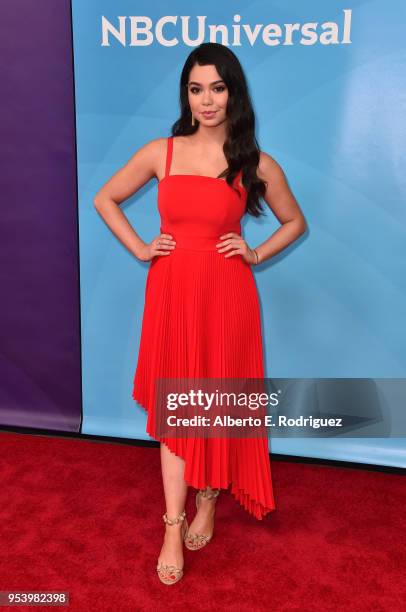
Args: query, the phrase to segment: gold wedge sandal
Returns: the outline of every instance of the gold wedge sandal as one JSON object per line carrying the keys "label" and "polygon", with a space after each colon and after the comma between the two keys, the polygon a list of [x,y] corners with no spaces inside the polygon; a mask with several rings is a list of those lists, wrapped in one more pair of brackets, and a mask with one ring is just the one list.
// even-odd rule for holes
{"label": "gold wedge sandal", "polygon": [[[159,579],[165,584],[168,585],[174,584],[182,578],[183,574],[183,568],[179,568],[173,565],[166,565],[161,562],[157,564],[157,571]],[[183,522],[182,529],[182,540],[183,540],[188,530],[188,526],[185,509],[183,512],[173,519],[169,519],[166,512],[162,517],[164,522],[169,525],[179,524],[177,523]]]}
{"label": "gold wedge sandal", "polygon": [[[192,534],[187,531],[184,540],[185,546],[190,550],[198,550],[204,547],[209,543],[213,536],[213,531],[211,535],[201,534]],[[216,499],[220,492],[220,489],[210,489],[210,486],[205,489],[200,489],[196,495],[196,507],[198,510],[201,496],[207,499]]]}

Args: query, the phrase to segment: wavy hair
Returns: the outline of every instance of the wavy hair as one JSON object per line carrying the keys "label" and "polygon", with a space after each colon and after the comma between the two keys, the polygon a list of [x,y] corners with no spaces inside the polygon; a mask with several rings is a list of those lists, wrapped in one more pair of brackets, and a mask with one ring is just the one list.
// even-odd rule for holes
{"label": "wavy hair", "polygon": [[231,187],[240,169],[242,169],[242,182],[247,192],[246,213],[258,218],[262,213],[263,207],[259,198],[263,198],[266,190],[266,182],[261,180],[257,175],[257,169],[260,157],[260,150],[255,134],[255,117],[244,72],[236,55],[227,47],[221,44],[212,42],[207,42],[200,45],[190,53],[181,72],[180,83],[180,118],[172,125],[171,132],[173,136],[192,135],[198,130],[199,122],[195,117],[195,126],[191,124],[192,116],[188,100],[188,84],[190,72],[195,65],[214,65],[228,88],[227,118],[228,122],[226,137],[223,147],[223,151],[229,167],[218,178],[226,177],[227,182]]}

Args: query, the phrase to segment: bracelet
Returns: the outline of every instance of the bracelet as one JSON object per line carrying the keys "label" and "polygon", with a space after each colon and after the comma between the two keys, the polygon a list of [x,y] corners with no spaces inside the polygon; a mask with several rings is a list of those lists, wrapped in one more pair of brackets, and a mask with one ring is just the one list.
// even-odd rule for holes
{"label": "bracelet", "polygon": [[257,252],[255,248],[253,249],[252,249],[256,256],[256,264],[255,264],[256,266],[259,262],[259,257]]}

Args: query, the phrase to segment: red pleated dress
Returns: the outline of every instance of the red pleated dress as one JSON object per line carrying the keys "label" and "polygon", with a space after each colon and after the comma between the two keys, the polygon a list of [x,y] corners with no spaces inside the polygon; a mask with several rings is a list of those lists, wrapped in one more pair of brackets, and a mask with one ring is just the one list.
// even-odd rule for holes
{"label": "red pleated dress", "polygon": [[264,378],[263,350],[258,292],[251,267],[239,254],[226,258],[216,248],[222,234],[233,232],[241,234],[240,220],[245,213],[247,192],[240,182],[241,170],[233,183],[238,192],[223,179],[197,175],[170,175],[173,144],[173,137],[167,138],[166,174],[158,184],[158,208],[161,219],[160,232],[172,235],[177,244],[170,254],[152,258],[147,277],[140,343],[132,396],[148,413],[146,431],[152,437],[166,444],[170,450],[185,461],[184,478],[188,485],[197,488],[210,487],[228,489],[231,483],[231,493],[246,510],[259,520],[275,508],[267,437],[217,438],[171,438],[159,436],[155,423],[155,380],[160,377],[177,378],[216,377],[229,378]]}

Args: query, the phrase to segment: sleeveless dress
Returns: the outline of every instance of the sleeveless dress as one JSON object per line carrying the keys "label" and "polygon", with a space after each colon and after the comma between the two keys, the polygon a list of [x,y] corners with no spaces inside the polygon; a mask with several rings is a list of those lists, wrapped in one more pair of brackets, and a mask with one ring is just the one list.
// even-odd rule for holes
{"label": "sleeveless dress", "polygon": [[245,213],[247,191],[239,183],[242,171],[238,173],[233,184],[237,191],[222,178],[194,175],[169,175],[174,141],[172,136],[167,139],[167,150],[165,175],[158,184],[158,209],[161,219],[160,232],[171,234],[177,243],[169,255],[156,256],[151,260],[145,288],[144,309],[137,366],[134,377],[132,397],[148,413],[146,431],[150,436],[166,444],[170,450],[185,461],[184,478],[187,484],[196,488],[210,487],[228,489],[231,483],[231,493],[246,510],[259,520],[275,508],[272,484],[267,435],[254,438],[171,438],[159,436],[155,428],[155,378],[195,377],[264,378],[263,352],[258,293],[251,267],[239,254],[225,258],[216,248],[222,234],[233,232],[241,234],[240,220]]}

